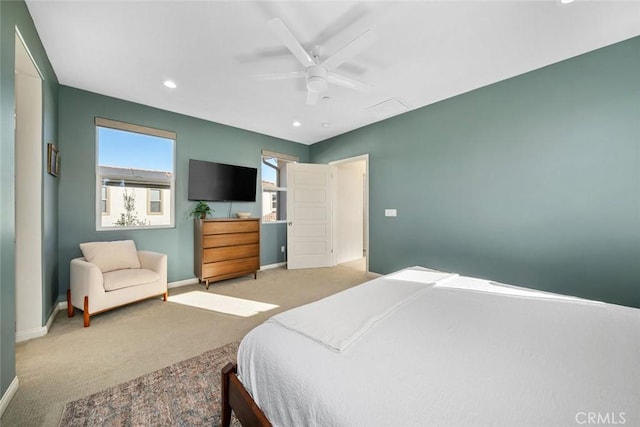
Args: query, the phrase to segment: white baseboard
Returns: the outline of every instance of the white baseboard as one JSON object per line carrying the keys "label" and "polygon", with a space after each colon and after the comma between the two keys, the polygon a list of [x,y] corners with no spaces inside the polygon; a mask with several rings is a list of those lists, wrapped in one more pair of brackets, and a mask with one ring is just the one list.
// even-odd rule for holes
{"label": "white baseboard", "polygon": [[277,268],[282,267],[287,265],[287,263],[286,262],[282,262],[280,263],[271,264],[267,265],[263,265],[260,267],[260,271]]}
{"label": "white baseboard", "polygon": [[[196,277],[192,278],[168,283],[168,289],[176,288],[189,285],[198,284],[200,283],[199,279]],[[286,266],[286,262],[281,262],[283,263],[279,263],[262,266],[260,267],[260,271],[270,269]]]}
{"label": "white baseboard", "polygon": [[47,322],[46,325],[47,333],[48,333],[58,312],[63,310],[67,310],[67,301],[65,300],[66,301],[59,302],[57,306],[49,317]]}
{"label": "white baseboard", "polygon": [[19,385],[19,381],[17,375],[13,380],[9,386],[7,390],[0,399],[0,417],[1,417],[18,389]]}
{"label": "white baseboard", "polygon": [[23,331],[16,331],[16,343],[23,342],[31,339],[40,337],[46,335],[50,329],[53,322],[58,312],[62,310],[66,309],[67,305],[66,301],[58,303],[49,317],[45,326],[40,327],[27,330]]}
{"label": "white baseboard", "polygon": [[35,328],[27,330],[21,331],[16,331],[15,338],[16,343],[23,342],[35,338],[41,337],[47,334],[48,330],[44,325],[43,327]]}
{"label": "white baseboard", "polygon": [[193,278],[187,279],[168,283],[168,289],[175,288],[199,283],[199,279],[195,277]]}

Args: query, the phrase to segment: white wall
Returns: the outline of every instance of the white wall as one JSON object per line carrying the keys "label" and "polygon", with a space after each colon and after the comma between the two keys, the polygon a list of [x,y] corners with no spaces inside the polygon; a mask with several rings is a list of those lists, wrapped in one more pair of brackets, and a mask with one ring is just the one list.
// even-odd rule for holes
{"label": "white wall", "polygon": [[42,184],[44,169],[43,160],[42,121],[42,80],[20,39],[16,35],[16,64],[15,87],[16,121],[15,149],[16,245],[16,336],[18,340],[38,334],[43,325],[42,294]]}
{"label": "white wall", "polygon": [[362,258],[364,246],[364,176],[366,172],[366,163],[363,159],[357,161],[337,164],[335,181],[336,189],[336,235],[335,246],[337,263],[342,263]]}

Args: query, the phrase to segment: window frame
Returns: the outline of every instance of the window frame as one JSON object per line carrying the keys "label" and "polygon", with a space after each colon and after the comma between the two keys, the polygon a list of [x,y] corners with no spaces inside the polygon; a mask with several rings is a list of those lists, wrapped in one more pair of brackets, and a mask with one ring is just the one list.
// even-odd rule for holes
{"label": "window frame", "polygon": [[[99,117],[95,117],[94,121],[95,137],[95,158],[94,163],[95,187],[96,231],[135,230],[166,229],[176,227],[175,209],[176,203],[176,170],[177,158],[176,154],[177,150],[177,133],[170,131],[109,119]],[[102,221],[101,206],[101,198],[96,197],[99,193],[101,197],[101,188],[103,185],[99,171],[100,166],[99,161],[100,146],[99,135],[99,128],[108,128],[116,130],[173,140],[172,149],[172,157],[173,171],[171,174],[170,187],[171,199],[169,205],[169,224],[155,225],[113,226],[103,226]],[[164,207],[161,208],[164,214]],[[134,187],[124,187],[127,188],[136,188]]]}
{"label": "window frame", "polygon": [[[286,184],[283,187],[279,181],[280,176],[278,175],[280,171],[277,167],[267,162],[266,159],[274,158],[287,163],[295,163],[299,162],[299,158],[296,156],[271,151],[263,149],[261,153],[261,168],[260,172],[261,192],[261,211],[263,208],[262,204],[264,201],[264,181],[262,178],[263,167],[270,167],[276,169],[276,185],[274,191],[268,191],[276,195],[275,201],[276,209],[280,208],[280,204],[284,204],[285,210],[282,214],[285,219],[277,219],[274,221],[264,221],[264,215],[261,215],[261,224],[279,224],[287,222],[286,215],[286,209],[287,189]],[[284,197],[284,203],[280,203],[280,197]],[[273,207],[273,199],[269,202]]]}

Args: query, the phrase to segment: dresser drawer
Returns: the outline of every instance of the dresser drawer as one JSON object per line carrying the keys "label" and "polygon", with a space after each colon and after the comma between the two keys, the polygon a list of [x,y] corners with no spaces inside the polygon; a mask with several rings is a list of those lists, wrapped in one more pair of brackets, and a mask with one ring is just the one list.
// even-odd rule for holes
{"label": "dresser drawer", "polygon": [[205,249],[203,256],[203,263],[206,263],[222,261],[234,259],[255,257],[259,255],[259,244],[250,244],[248,245],[242,245]]}
{"label": "dresser drawer", "polygon": [[203,236],[203,249],[235,245],[243,245],[257,243],[259,242],[259,233],[257,232],[252,232],[232,234],[207,235]]}
{"label": "dresser drawer", "polygon": [[203,224],[203,235],[219,234],[238,233],[255,232],[259,231],[259,227],[260,225],[258,220],[248,220],[244,221],[208,221]]}
{"label": "dresser drawer", "polygon": [[259,259],[257,256],[252,258],[246,258],[203,264],[203,279],[222,275],[246,272],[247,273],[253,273],[259,269]]}

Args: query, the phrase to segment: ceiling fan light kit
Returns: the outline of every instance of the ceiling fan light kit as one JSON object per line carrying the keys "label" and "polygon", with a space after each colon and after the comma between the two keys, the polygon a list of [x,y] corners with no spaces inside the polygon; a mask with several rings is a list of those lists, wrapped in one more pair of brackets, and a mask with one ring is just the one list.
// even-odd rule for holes
{"label": "ceiling fan light kit", "polygon": [[328,72],[325,68],[318,66],[311,66],[306,69],[306,86],[309,91],[315,92],[319,93],[325,91],[328,87],[328,82],[327,80]]}

